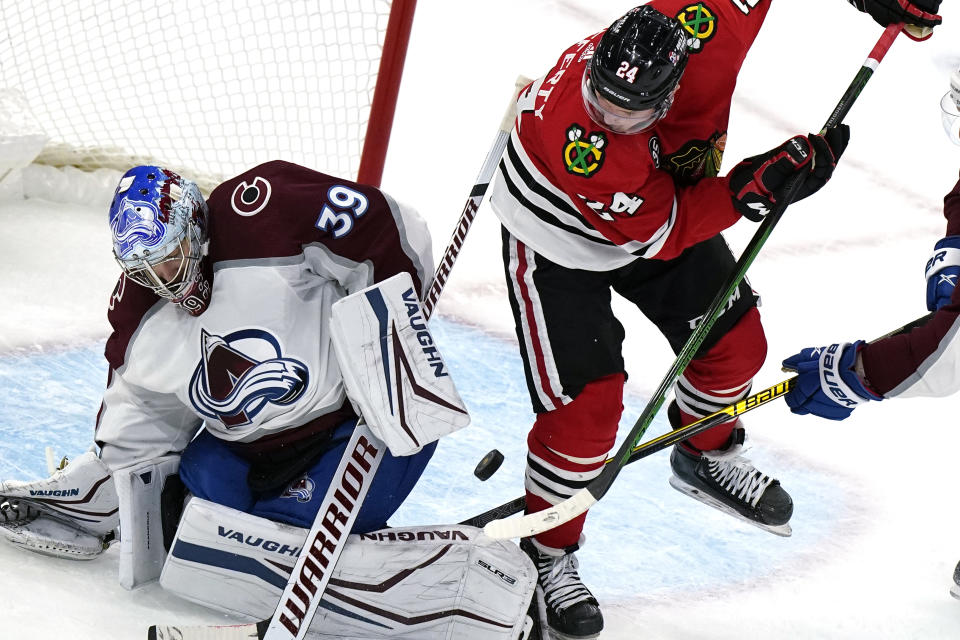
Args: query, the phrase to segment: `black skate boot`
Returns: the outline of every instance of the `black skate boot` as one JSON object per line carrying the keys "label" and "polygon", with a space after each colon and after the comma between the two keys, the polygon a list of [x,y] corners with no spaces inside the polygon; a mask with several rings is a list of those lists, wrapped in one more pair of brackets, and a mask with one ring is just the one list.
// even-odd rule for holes
{"label": "black skate boot", "polygon": [[545,613],[546,629],[542,629],[543,637],[547,638],[549,633],[553,637],[564,640],[587,640],[597,637],[603,628],[603,618],[597,601],[583,584],[577,572],[578,563],[574,553],[580,545],[564,549],[553,549],[542,545],[530,538],[524,538],[519,546],[532,558],[538,572],[538,584],[535,598],[541,599],[540,606]]}
{"label": "black skate boot", "polygon": [[950,592],[953,597],[960,600],[960,563],[959,561],[954,570],[953,575],[953,583],[951,586]]}
{"label": "black skate boot", "polygon": [[[672,487],[707,504],[780,536],[790,536],[792,531],[788,523],[792,515],[793,505],[791,497],[780,485],[779,481],[760,472],[745,458],[738,453],[745,439],[745,430],[736,426],[729,442],[723,449],[703,452],[683,442],[675,446],[670,459],[673,475],[669,481]],[[680,427],[680,411],[675,401],[668,407],[668,418],[673,429]]]}

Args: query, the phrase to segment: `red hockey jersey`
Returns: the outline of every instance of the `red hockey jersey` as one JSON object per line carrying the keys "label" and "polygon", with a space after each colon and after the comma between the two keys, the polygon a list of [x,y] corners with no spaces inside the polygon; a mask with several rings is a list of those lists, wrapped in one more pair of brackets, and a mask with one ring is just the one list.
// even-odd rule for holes
{"label": "red hockey jersey", "polygon": [[770,0],[717,0],[713,2],[684,2],[677,0],[654,0],[648,3],[666,15],[679,19],[689,34],[690,58],[671,109],[652,129],[632,136],[610,132],[589,118],[581,96],[582,77],[604,32],[596,33],[566,49],[552,69],[521,92],[517,106],[518,116],[490,200],[500,220],[513,235],[546,258],[565,267],[601,271],[617,268],[639,257],[667,259],[677,256],[686,248],[715,235],[740,219],[731,202],[727,179],[717,177],[726,140],[731,99],[743,60],[766,16]]}

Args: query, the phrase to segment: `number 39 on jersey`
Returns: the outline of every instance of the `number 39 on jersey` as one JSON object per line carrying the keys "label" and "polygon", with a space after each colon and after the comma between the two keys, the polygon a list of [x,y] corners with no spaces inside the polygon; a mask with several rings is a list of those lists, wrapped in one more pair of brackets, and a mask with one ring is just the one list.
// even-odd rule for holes
{"label": "number 39 on jersey", "polygon": [[328,190],[327,197],[328,203],[324,204],[314,227],[324,231],[332,232],[333,236],[338,239],[344,237],[352,231],[355,219],[360,217],[367,211],[369,204],[367,197],[358,191],[344,185],[335,185]]}

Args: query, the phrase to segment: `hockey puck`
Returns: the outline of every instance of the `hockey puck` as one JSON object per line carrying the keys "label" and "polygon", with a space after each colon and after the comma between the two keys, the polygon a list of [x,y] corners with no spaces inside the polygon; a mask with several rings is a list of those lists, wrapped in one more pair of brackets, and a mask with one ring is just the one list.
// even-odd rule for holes
{"label": "hockey puck", "polygon": [[482,481],[488,480],[500,467],[504,460],[503,454],[496,449],[493,449],[484,456],[477,465],[474,471],[474,475]]}

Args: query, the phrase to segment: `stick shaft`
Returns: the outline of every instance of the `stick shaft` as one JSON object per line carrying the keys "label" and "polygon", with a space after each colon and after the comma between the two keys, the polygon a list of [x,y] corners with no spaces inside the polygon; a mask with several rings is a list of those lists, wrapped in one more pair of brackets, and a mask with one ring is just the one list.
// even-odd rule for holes
{"label": "stick shaft", "polygon": [[530,80],[522,75],[516,79],[514,97],[504,115],[494,142],[485,159],[475,183],[466,201],[454,232],[437,268],[433,282],[423,301],[424,314],[429,318],[458,256],[494,173],[507,145],[514,123],[516,111],[516,95]]}

